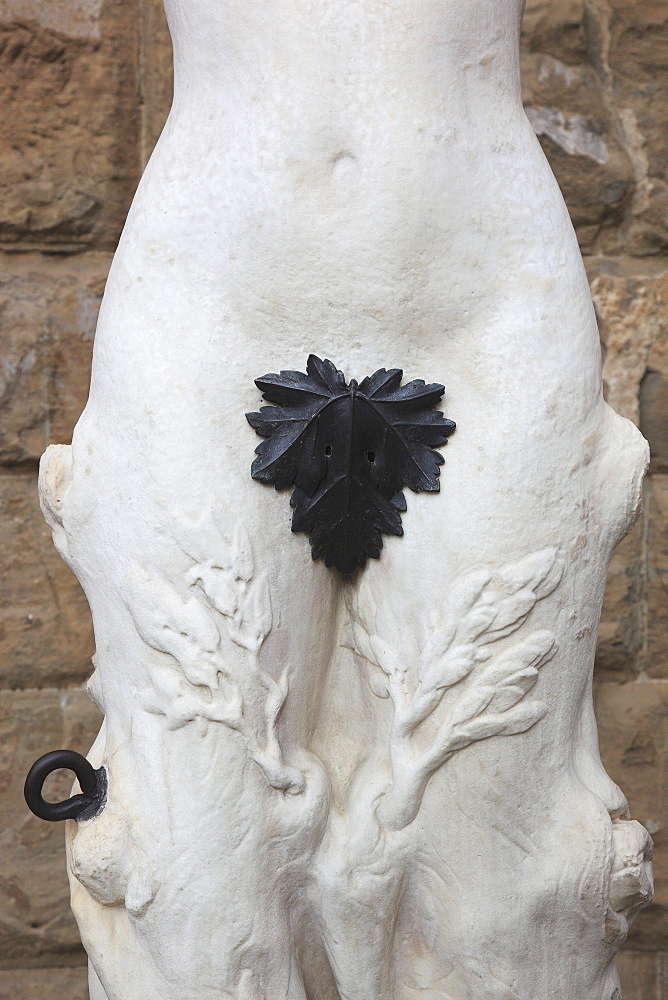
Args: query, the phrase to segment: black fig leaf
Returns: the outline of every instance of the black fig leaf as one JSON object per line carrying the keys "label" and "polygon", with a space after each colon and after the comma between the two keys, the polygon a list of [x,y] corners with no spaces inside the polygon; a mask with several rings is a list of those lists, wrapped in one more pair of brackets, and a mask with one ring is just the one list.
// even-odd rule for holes
{"label": "black fig leaf", "polygon": [[400,513],[407,509],[403,490],[438,492],[442,456],[434,449],[446,444],[456,425],[433,408],[444,394],[444,386],[415,380],[401,386],[401,369],[379,370],[358,384],[354,379],[348,384],[332,362],[310,355],[306,372],[288,371],[266,375],[255,381],[265,400],[272,404],[246,416],[250,424],[264,440],[258,445],[251,471],[252,478],[280,489],[294,485],[292,531],[308,532],[314,559],[324,558],[325,564],[347,574],[365,565],[367,558],[379,558],[383,534],[403,535]]}

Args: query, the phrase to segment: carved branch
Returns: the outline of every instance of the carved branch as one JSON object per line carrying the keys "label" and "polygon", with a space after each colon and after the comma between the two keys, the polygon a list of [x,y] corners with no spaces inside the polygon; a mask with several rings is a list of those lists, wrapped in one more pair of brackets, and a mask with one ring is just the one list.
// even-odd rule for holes
{"label": "carved branch", "polygon": [[[221,723],[238,732],[272,787],[296,794],[303,792],[305,783],[302,772],[283,763],[276,724],[288,692],[287,668],[277,680],[261,668],[260,652],[273,624],[269,589],[265,574],[255,576],[250,542],[239,530],[226,557],[195,563],[185,576],[186,596],[156,571],[133,563],[129,570],[126,603],[142,640],[153,649],[169,655],[177,665],[152,677],[152,691],[146,693],[146,710],[166,716],[169,728],[177,728],[197,720]],[[245,669],[240,670],[238,657],[226,656],[223,648],[225,637],[245,652]]]}
{"label": "carved branch", "polygon": [[[494,657],[491,645],[519,630],[538,601],[553,591],[560,581],[564,568],[554,548],[538,551],[495,572],[485,567],[457,580],[447,607],[437,610],[428,621],[412,688],[407,663],[378,634],[376,605],[370,593],[352,598],[349,605],[353,626],[354,647],[359,656],[383,675],[373,677],[372,688],[378,695],[392,698],[394,712],[390,746],[393,782],[380,810],[384,821],[391,829],[402,829],[416,817],[429,777],[458,751],[481,739],[524,732],[542,718],[547,708],[541,701],[521,702],[537,681],[538,670],[555,655],[557,645],[551,630],[536,631]],[[449,692],[436,733],[424,749],[419,727],[438,710]]]}

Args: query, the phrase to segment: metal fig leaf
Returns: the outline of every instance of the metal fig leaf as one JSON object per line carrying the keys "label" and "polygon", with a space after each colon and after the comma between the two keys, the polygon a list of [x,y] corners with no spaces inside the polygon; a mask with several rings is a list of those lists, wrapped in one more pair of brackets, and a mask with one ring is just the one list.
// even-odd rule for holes
{"label": "metal fig leaf", "polygon": [[264,440],[258,445],[251,469],[252,478],[280,489],[294,485],[292,531],[308,532],[314,559],[324,558],[325,564],[347,575],[381,553],[383,534],[403,535],[400,512],[407,510],[403,490],[438,492],[442,456],[434,449],[446,444],[456,425],[433,408],[444,394],[444,386],[416,380],[401,386],[401,369],[381,369],[358,384],[354,379],[347,384],[343,375],[330,361],[310,355],[305,373],[287,370],[255,380],[266,401],[272,404],[246,416],[249,423]]}

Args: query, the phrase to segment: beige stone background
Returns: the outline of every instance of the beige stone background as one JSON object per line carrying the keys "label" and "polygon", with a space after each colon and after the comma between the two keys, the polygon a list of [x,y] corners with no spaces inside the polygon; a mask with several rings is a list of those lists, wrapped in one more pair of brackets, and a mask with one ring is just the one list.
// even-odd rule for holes
{"label": "beige stone background", "polygon": [[[37,459],[50,442],[67,443],[85,401],[96,317],[110,260],[138,179],[168,111],[171,87],[170,44],[159,0],[0,0],[0,654],[0,999],[5,1000],[85,1000],[85,958],[68,905],[62,827],[33,818],[22,803],[22,781],[33,760],[51,748],[68,747],[87,752],[100,720],[83,689],[94,647],[88,609],[77,582],[55,552],[37,504]],[[606,395],[615,408],[639,424],[651,444],[652,460],[640,522],[614,556],[601,626],[596,669],[596,705],[605,765],[629,797],[633,815],[647,826],[655,840],[656,899],[637,920],[619,962],[626,1000],[668,1000],[668,886],[666,766],[668,762],[668,82],[668,1],[656,0],[528,0],[522,42],[525,104],[568,203],[589,273],[601,330]],[[51,791],[67,796],[67,781]]]}

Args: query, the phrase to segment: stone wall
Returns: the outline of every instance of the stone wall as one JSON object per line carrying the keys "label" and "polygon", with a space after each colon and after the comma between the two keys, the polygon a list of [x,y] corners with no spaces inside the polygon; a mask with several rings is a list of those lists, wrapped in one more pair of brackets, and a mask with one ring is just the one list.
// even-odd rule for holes
{"label": "stone wall", "polygon": [[[137,181],[167,113],[171,88],[170,45],[159,0],[0,0],[0,80],[4,141],[0,158],[0,481],[0,735],[0,998],[15,1000],[83,1000],[86,996],[84,957],[69,909],[61,827],[45,824],[28,814],[22,799],[22,779],[35,757],[60,745],[86,752],[100,722],[83,689],[94,649],[89,614],[79,585],[54,551],[36,499],[37,459],[49,442],[66,442],[85,401],[95,321],[107,271]],[[600,323],[607,397],[618,410],[639,424],[651,444],[652,460],[641,520],[614,556],[602,620],[596,672],[596,702],[605,765],[629,796],[633,815],[648,827],[656,841],[656,900],[638,919],[619,961],[626,1000],[664,1000],[668,993],[668,894],[666,752],[668,741],[668,15],[666,0],[528,0],[522,42],[525,100],[530,117],[567,200],[586,261]],[[54,775],[52,793],[67,796],[67,780]]]}

